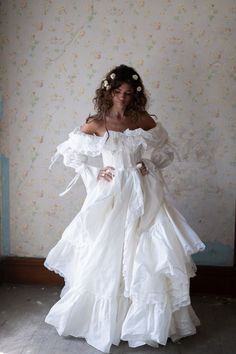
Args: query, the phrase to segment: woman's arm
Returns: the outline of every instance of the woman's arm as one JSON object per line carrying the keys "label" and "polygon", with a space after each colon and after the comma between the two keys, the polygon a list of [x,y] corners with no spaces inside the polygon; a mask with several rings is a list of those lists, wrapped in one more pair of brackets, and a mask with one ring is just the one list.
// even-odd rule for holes
{"label": "woman's arm", "polygon": [[96,119],[96,115],[92,116],[90,116],[86,121],[80,128],[80,131],[87,134],[100,136],[102,135],[101,133],[104,129],[104,121],[102,120]]}
{"label": "woman's arm", "polygon": [[[89,163],[89,157],[97,158],[100,154],[99,147],[95,143],[94,139],[97,137],[92,136],[95,132],[91,129],[93,125],[87,124],[82,128],[76,127],[73,132],[69,133],[68,139],[63,142],[56,147],[56,153],[52,156],[51,161],[49,168],[51,170],[52,166],[61,155],[63,158],[63,162],[65,166],[73,168],[75,170],[76,174],[72,181],[70,182],[65,191],[59,194],[61,196],[67,193],[76,182],[80,176],[81,176],[87,190],[89,184],[92,179],[92,174],[96,179],[98,168]],[[91,135],[82,134],[86,132]]]}
{"label": "woman's arm", "polygon": [[[94,135],[94,134],[99,136],[103,134],[101,133],[104,128],[104,122],[95,118],[97,116],[93,116],[89,118],[89,121],[84,124],[80,127],[80,131],[87,134]],[[110,166],[105,166],[99,170],[97,177],[97,180],[104,180],[108,182],[112,181],[112,180],[114,176],[114,167]]]}
{"label": "woman's arm", "polygon": [[[147,130],[151,130],[150,135],[151,139],[150,144],[151,149],[151,154],[149,159],[158,169],[162,169],[166,167],[171,164],[174,159],[175,153],[179,161],[181,160],[177,151],[173,143],[171,143],[168,132],[166,130],[163,126],[160,121],[156,123],[152,117],[147,113],[145,112],[142,116],[140,120],[143,129]],[[147,173],[144,171],[145,175]],[[145,163],[145,158],[144,161]]]}
{"label": "woman's arm", "polygon": [[139,116],[138,121],[139,128],[141,128],[145,130],[149,130],[155,127],[158,124],[155,121],[148,112],[144,111],[146,112],[140,112]]}
{"label": "woman's arm", "polygon": [[[138,120],[139,128],[141,128],[144,130],[148,130],[152,129],[156,127],[156,123],[152,117],[145,111],[146,112],[141,112]],[[143,161],[139,161],[136,165],[140,172],[143,176],[147,175],[149,173],[147,168],[144,162]]]}

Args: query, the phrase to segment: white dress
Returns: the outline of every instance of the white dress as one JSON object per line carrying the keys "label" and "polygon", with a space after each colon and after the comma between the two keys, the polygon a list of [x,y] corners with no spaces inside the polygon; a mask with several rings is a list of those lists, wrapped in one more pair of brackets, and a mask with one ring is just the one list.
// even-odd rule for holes
{"label": "white dress", "polygon": [[[66,336],[83,337],[91,345],[101,351],[109,353],[112,344],[119,345],[120,340],[128,341],[129,347],[136,347],[146,344],[156,347],[160,344],[165,345],[169,336],[173,342],[180,338],[194,334],[200,322],[192,307],[189,293],[190,277],[195,277],[197,268],[190,255],[205,250],[205,245],[180,213],[166,197],[164,180],[161,171],[172,162],[176,152],[163,125],[158,121],[156,127],[148,131],[141,129],[132,130],[127,129],[123,132],[110,131],[102,137],[82,133],[78,127],[69,134],[69,138],[58,146],[50,167],[62,154],[64,164],[75,169],[76,174],[63,195],[70,189],[81,175],[86,188],[87,195],[82,208],[65,230],[61,238],[47,255],[44,266],[64,277],[65,285],[60,294],[60,299],[50,310],[44,321],[55,327],[59,335]],[[108,165],[115,167],[115,176],[111,182],[96,179],[100,167]],[[136,165],[139,160],[144,161],[149,171],[148,175],[142,176]]]}

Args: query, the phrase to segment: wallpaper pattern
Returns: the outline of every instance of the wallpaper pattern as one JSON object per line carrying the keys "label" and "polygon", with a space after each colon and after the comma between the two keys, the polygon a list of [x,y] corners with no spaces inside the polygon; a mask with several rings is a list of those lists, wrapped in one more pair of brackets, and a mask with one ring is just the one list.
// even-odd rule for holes
{"label": "wallpaper pattern", "polygon": [[73,176],[73,171],[58,163],[49,172],[48,167],[56,146],[67,138],[69,132],[81,124],[93,109],[92,98],[97,87],[107,71],[114,66],[122,63],[133,66],[141,75],[149,95],[149,112],[157,115],[178,147],[181,158],[163,171],[174,203],[208,247],[204,254],[196,255],[195,260],[202,264],[232,265],[234,246],[235,186],[235,160],[236,61],[235,31],[236,21],[236,4],[234,0],[216,1],[202,0],[198,1],[190,0],[175,1],[167,0],[66,0],[10,0],[1,2],[1,24],[0,45],[2,58],[0,67],[2,100],[2,118],[0,122],[1,153],[9,158],[10,174],[10,228],[11,254],[19,256],[45,257],[50,248],[59,240],[63,231],[80,209],[86,192],[80,180],[64,198],[59,196]]}

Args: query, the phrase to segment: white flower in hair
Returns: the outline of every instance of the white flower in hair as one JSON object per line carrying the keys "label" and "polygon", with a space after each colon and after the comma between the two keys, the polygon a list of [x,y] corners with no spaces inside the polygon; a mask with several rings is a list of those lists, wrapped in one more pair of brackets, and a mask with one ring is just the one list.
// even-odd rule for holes
{"label": "white flower in hair", "polygon": [[112,80],[115,79],[116,75],[115,73],[112,73],[110,76]]}
{"label": "white flower in hair", "polygon": [[132,78],[135,80],[138,80],[138,75],[134,74],[133,76],[132,74]]}
{"label": "white flower in hair", "polygon": [[108,90],[112,87],[109,85],[108,85],[106,86],[106,90]]}
{"label": "white flower in hair", "polygon": [[108,81],[106,80],[104,80],[103,85],[105,87],[107,87],[108,83]]}
{"label": "white flower in hair", "polygon": [[142,90],[141,86],[139,86],[135,89],[139,92]]}

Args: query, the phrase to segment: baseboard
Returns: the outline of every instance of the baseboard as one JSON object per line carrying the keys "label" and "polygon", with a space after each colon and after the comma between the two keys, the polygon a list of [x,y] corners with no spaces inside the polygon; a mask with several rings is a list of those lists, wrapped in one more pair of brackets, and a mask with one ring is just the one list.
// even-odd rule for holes
{"label": "baseboard", "polygon": [[44,258],[20,257],[5,256],[0,261],[0,277],[1,282],[15,283],[30,284],[55,285],[63,286],[65,280],[58,275],[48,270],[44,266]]}
{"label": "baseboard", "polygon": [[227,266],[209,266],[197,265],[197,273],[195,277],[191,278],[190,287],[190,293],[215,294],[236,297],[236,268]]}
{"label": "baseboard", "polygon": [[[46,269],[43,264],[45,259],[41,258],[15,257],[10,256],[8,257],[4,257],[0,259],[0,281],[6,283],[36,284],[45,285],[52,285],[63,286],[64,280],[58,275]],[[236,297],[236,267],[207,266],[197,265],[197,273],[195,277],[191,278],[190,285],[190,294],[216,294]]]}

